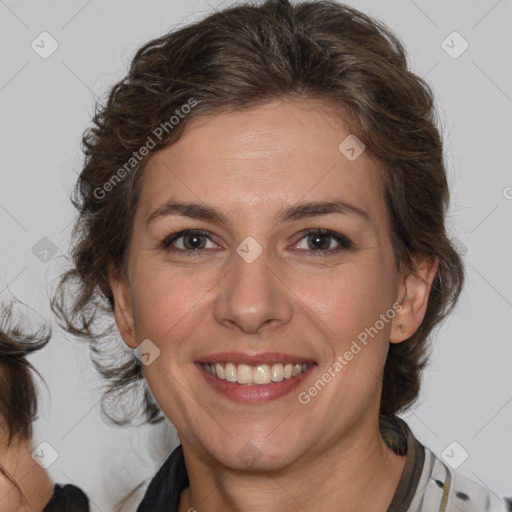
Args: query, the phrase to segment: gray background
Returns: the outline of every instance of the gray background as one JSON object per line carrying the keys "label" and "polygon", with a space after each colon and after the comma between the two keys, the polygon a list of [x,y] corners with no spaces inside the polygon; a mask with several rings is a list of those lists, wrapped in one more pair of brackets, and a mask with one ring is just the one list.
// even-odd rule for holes
{"label": "gray background", "polygon": [[[461,457],[461,446],[469,455],[457,470],[498,493],[512,494],[512,345],[509,334],[512,327],[512,275],[510,271],[512,195],[511,151],[512,77],[511,68],[512,28],[512,2],[507,0],[455,1],[371,1],[347,2],[387,23],[406,45],[413,70],[430,81],[437,99],[445,143],[452,197],[449,219],[450,232],[464,253],[469,278],[457,309],[435,334],[433,358],[425,374],[419,405],[403,416],[419,439],[440,456],[454,440],[459,444],[450,455]],[[82,132],[90,123],[95,97],[103,97],[110,86],[124,75],[132,55],[144,43],[230,2],[208,3],[202,0],[174,1],[37,1],[0,0],[1,46],[0,92],[1,185],[0,190],[1,259],[0,288],[3,297],[12,292],[48,318],[47,288],[63,268],[74,212],[68,197],[82,161],[79,144]],[[170,427],[122,429],[105,425],[98,408],[101,382],[92,368],[86,345],[68,341],[55,325],[55,335],[49,347],[32,358],[50,388],[41,387],[41,413],[35,428],[35,445],[46,440],[60,455],[48,469],[54,481],[76,483],[86,490],[92,500],[92,510],[111,511],[113,501],[153,474],[178,440]],[[58,42],[58,49],[44,60],[30,45],[45,30]],[[442,43],[455,30],[470,44],[467,50],[455,59],[442,48]],[[450,37],[445,44],[460,52],[462,40]],[[43,262],[41,248],[50,249]]]}

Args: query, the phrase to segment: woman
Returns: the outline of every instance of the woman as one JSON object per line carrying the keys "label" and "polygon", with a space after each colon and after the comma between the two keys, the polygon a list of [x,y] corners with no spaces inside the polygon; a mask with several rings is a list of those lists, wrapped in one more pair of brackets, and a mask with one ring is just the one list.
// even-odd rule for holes
{"label": "woman", "polygon": [[[127,77],[115,86],[83,139],[86,159],[73,200],[79,212],[73,249],[74,267],[64,276],[53,306],[69,330],[89,340],[99,369],[112,384],[107,396],[116,395],[118,408],[110,413],[115,423],[129,422],[142,409],[148,422],[160,421],[160,411],[176,426],[181,442],[152,480],[138,511],[280,510],[411,511],[506,510],[506,503],[484,488],[453,471],[418,441],[397,413],[410,407],[418,397],[421,371],[426,362],[428,335],[455,305],[463,284],[463,264],[447,237],[443,221],[449,198],[438,127],[429,85],[408,70],[403,46],[384,26],[353,9],[333,2],[290,3],[269,1],[258,7],[246,5],[224,10],[145,45],[135,55]],[[115,333],[104,326],[102,315],[114,320],[128,350],[121,356]],[[128,415],[118,396],[124,391],[132,402],[137,392],[143,406]]]}
{"label": "woman", "polygon": [[39,452],[32,445],[32,424],[36,416],[37,408],[37,396],[31,373],[34,369],[26,359],[26,355],[41,349],[47,344],[50,338],[50,331],[43,327],[31,335],[21,328],[21,318],[15,318],[13,304],[1,308],[0,321],[0,508],[1,512],[65,512],[69,511],[84,512],[89,511],[88,500],[81,490],[72,485],[61,485],[53,483],[43,466],[38,463]]}

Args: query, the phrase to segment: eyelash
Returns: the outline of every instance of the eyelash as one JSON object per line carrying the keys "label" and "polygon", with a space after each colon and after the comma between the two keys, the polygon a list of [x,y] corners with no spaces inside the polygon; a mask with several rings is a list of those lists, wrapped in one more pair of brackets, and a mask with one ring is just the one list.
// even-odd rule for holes
{"label": "eyelash", "polygon": [[[344,235],[329,230],[318,228],[303,231],[297,243],[303,239],[313,235],[330,237],[341,245],[337,248],[325,250],[318,249],[316,250],[304,250],[299,250],[309,252],[312,257],[323,257],[335,254],[344,250],[349,250],[353,248],[353,244],[351,240]],[[187,229],[167,235],[160,244],[160,247],[169,251],[185,253],[188,256],[199,256],[210,249],[197,249],[193,250],[172,248],[171,244],[175,241],[188,235],[200,235],[205,236],[211,240],[208,232],[200,229]]]}

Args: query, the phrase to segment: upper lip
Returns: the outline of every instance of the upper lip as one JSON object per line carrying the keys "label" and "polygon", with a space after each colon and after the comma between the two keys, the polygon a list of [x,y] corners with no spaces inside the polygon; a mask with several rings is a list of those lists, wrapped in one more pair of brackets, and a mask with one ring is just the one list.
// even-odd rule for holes
{"label": "upper lip", "polygon": [[219,363],[225,363],[244,364],[253,366],[257,364],[275,364],[280,363],[285,364],[289,363],[296,364],[306,364],[315,362],[311,358],[307,358],[295,355],[279,353],[273,353],[269,352],[261,353],[222,352],[202,357],[195,362],[198,363],[206,363],[210,364]]}

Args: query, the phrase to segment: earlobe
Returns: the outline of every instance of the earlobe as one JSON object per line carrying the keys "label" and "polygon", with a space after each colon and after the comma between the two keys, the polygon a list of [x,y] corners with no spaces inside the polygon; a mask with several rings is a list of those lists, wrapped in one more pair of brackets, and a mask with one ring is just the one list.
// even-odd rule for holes
{"label": "earlobe", "polygon": [[402,277],[398,292],[398,301],[401,305],[401,309],[397,313],[394,318],[391,326],[390,343],[399,343],[408,339],[414,334],[421,324],[426,312],[430,291],[437,272],[438,264],[438,257],[429,255],[423,255],[414,259],[415,269]]}
{"label": "earlobe", "polygon": [[114,310],[115,320],[119,331],[124,341],[129,347],[133,349],[137,347],[137,343],[135,335],[134,317],[129,285],[128,280],[119,276],[110,264],[108,273],[110,286],[114,297]]}

